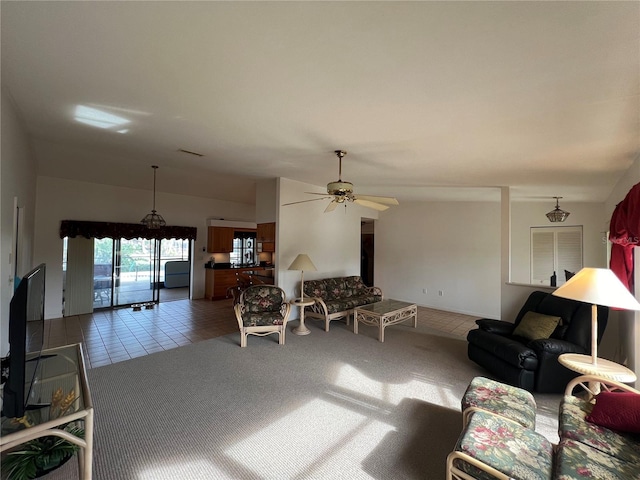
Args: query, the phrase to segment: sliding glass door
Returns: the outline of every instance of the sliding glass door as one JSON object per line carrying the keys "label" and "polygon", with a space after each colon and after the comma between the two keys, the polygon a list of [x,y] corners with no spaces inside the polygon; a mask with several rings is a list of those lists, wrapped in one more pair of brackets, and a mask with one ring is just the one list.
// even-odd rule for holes
{"label": "sliding glass door", "polygon": [[137,238],[135,239],[116,239],[114,248],[115,254],[114,277],[114,297],[113,306],[122,306],[136,303],[157,302],[159,298],[159,248],[160,240]]}
{"label": "sliding glass door", "polygon": [[162,288],[162,301],[189,298],[191,240],[169,239],[160,240],[139,238],[131,239],[118,238],[94,239],[94,288],[93,309],[127,306],[136,303],[159,302]]}
{"label": "sliding glass door", "polygon": [[139,238],[133,239],[105,239],[95,239],[94,246],[94,308],[107,308],[130,305],[136,303],[157,302],[159,298],[160,253],[160,240]]}

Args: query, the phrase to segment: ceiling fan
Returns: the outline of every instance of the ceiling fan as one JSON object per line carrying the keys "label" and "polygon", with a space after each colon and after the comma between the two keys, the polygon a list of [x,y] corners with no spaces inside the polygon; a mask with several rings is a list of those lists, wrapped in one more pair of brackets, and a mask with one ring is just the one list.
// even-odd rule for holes
{"label": "ceiling fan", "polygon": [[290,205],[331,198],[331,201],[325,210],[325,213],[333,211],[339,204],[346,204],[347,201],[380,211],[388,209],[390,205],[400,205],[396,198],[390,197],[363,195],[358,195],[353,192],[353,183],[341,180],[341,167],[342,159],[348,152],[341,150],[335,150],[334,152],[337,156],[339,160],[339,180],[327,184],[327,193],[304,192],[313,195],[320,195],[322,198],[317,198],[295,202],[287,203],[282,205]]}

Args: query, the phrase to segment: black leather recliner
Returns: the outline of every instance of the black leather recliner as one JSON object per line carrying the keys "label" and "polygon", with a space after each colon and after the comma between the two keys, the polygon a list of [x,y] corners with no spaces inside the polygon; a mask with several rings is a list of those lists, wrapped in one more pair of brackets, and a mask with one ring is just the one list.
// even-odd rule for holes
{"label": "black leather recliner", "polygon": [[[558,363],[558,356],[564,353],[590,354],[591,346],[591,305],[584,303],[558,297],[542,291],[536,291],[531,294],[518,314],[514,323],[499,320],[481,319],[476,321],[479,328],[469,331],[468,336],[468,358],[488,370],[492,375],[504,382],[531,391],[551,393],[562,393],[568,381],[579,375]],[[531,340],[511,335],[513,331],[528,311],[562,317],[562,322],[548,338]],[[598,306],[598,343],[602,337],[608,320],[608,307]]]}

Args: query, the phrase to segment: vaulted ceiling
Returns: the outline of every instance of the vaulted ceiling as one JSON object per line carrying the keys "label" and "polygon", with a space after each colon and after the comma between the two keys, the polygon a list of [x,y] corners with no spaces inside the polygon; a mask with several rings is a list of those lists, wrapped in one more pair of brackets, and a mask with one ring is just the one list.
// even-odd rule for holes
{"label": "vaulted ceiling", "polygon": [[159,165],[157,190],[250,203],[254,201],[256,179],[284,177],[321,186],[339,177],[335,149],[347,150],[341,177],[356,184],[356,192],[396,196],[400,201],[441,195],[463,199],[497,186],[512,186],[515,198],[544,199],[562,195],[565,201],[603,201],[640,151],[640,2],[37,2],[1,2],[2,87],[13,102],[32,141],[41,174],[150,190],[153,164]]}

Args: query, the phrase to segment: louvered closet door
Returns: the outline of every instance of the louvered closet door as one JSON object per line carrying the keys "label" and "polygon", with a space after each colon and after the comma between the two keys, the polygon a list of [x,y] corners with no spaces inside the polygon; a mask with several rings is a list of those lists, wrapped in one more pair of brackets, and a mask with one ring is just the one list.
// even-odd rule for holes
{"label": "louvered closet door", "polygon": [[535,285],[549,285],[551,276],[555,268],[554,264],[555,260],[554,255],[554,232],[536,231],[531,232],[531,283]]}
{"label": "louvered closet door", "polygon": [[556,271],[557,279],[557,287],[565,283],[565,270],[575,273],[583,267],[583,253],[582,230],[581,225],[571,227],[531,227],[531,283],[539,285],[550,285],[550,278]]}
{"label": "louvered closet door", "polygon": [[558,286],[562,285],[565,281],[565,270],[571,272],[575,273],[580,270],[583,266],[582,235],[582,230],[578,230],[571,230],[556,232],[557,268]]}

